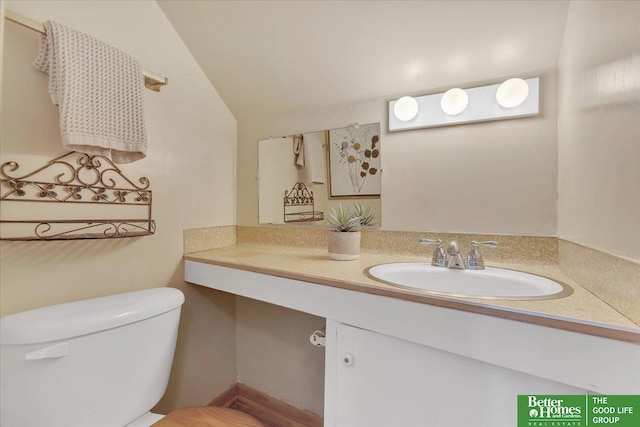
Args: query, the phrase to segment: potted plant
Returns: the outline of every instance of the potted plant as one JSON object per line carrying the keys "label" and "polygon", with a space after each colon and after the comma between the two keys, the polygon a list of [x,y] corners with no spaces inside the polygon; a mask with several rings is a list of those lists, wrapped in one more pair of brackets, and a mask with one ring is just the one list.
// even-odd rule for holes
{"label": "potted plant", "polygon": [[371,212],[371,207],[367,205],[366,209],[360,204],[355,205],[355,214],[360,217],[360,222],[361,226],[369,226],[374,224],[375,214]]}
{"label": "potted plant", "polygon": [[328,249],[330,259],[337,260],[354,260],[359,259],[361,235],[359,228],[364,225],[370,225],[374,218],[374,214],[370,212],[370,206],[365,209],[360,205],[356,205],[353,210],[350,205],[345,209],[340,202],[338,209],[332,208],[328,211],[327,220],[330,225],[333,229],[329,232]]}

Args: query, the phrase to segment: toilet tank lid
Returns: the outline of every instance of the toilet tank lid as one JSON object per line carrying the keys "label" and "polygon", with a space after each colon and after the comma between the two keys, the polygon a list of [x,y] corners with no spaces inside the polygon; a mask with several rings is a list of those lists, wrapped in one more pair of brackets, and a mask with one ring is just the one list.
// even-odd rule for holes
{"label": "toilet tank lid", "polygon": [[122,326],[156,316],[180,307],[184,301],[184,295],[180,290],[166,287],[133,292],[50,306],[10,315],[0,318],[0,344],[5,345],[35,344],[72,338]]}

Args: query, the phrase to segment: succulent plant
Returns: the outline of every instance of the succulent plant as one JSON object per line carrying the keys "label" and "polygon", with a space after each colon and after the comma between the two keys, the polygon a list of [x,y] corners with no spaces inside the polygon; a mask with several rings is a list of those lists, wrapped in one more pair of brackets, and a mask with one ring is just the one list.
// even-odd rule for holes
{"label": "succulent plant", "polygon": [[361,218],[354,210],[353,212],[350,206],[345,209],[341,203],[340,203],[337,209],[332,207],[327,214],[327,220],[330,225],[338,231],[343,232],[357,231],[361,225]]}
{"label": "succulent plant", "polygon": [[359,203],[355,205],[355,214],[360,217],[360,222],[362,226],[366,226],[373,225],[374,221],[375,215],[371,210],[370,205],[365,208]]}

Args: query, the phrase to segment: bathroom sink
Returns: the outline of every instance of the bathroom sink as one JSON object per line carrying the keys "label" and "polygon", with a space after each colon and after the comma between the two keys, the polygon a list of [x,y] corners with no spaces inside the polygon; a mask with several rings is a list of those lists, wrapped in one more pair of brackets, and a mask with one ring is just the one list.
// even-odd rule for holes
{"label": "bathroom sink", "polygon": [[365,274],[373,279],[390,285],[436,295],[490,299],[528,300],[535,299],[551,299],[565,297],[573,293],[573,289],[569,286],[544,277],[512,270],[488,267],[482,270],[459,270],[433,266],[428,263],[389,263],[371,267],[365,270]]}

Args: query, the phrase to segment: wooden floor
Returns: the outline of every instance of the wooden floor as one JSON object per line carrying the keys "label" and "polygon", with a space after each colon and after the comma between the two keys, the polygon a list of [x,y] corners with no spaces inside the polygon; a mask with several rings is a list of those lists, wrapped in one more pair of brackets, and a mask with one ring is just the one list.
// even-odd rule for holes
{"label": "wooden floor", "polygon": [[204,407],[192,407],[179,409],[170,413],[162,419],[153,425],[153,427],[253,427],[269,427],[258,421],[254,418],[245,413],[228,408],[206,406]]}
{"label": "wooden floor", "polygon": [[323,427],[323,418],[313,413],[295,407],[241,383],[238,383],[233,385],[227,390],[209,403],[212,406],[225,407],[232,408],[250,415],[260,421],[267,427]]}
{"label": "wooden floor", "polygon": [[[247,414],[247,412],[245,412],[246,408],[236,402],[231,407],[231,408],[244,413]],[[281,427],[278,425],[273,425],[266,422],[263,419],[259,421],[263,424],[264,427]],[[295,420],[291,420],[287,419],[287,422],[292,422]]]}

